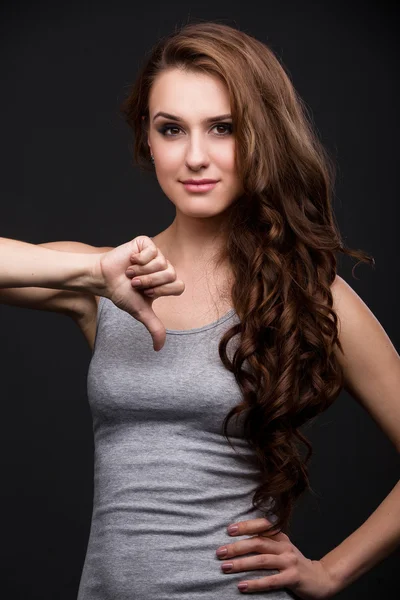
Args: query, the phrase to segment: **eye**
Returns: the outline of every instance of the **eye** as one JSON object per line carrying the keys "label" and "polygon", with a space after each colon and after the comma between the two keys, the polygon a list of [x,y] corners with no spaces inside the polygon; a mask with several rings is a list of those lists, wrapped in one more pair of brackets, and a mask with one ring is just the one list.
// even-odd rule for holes
{"label": "eye", "polygon": [[[175,125],[165,124],[157,130],[166,137],[176,137],[177,135],[173,133],[167,133],[168,131],[171,132],[174,130],[178,132],[181,128]],[[232,129],[233,127],[231,123],[218,123],[213,126],[212,129],[219,128],[224,128],[224,133],[218,133],[216,136],[223,137],[232,133]]]}
{"label": "eye", "polygon": [[220,124],[216,124],[213,128],[225,128],[225,133],[223,134],[217,134],[223,136],[228,134],[231,133],[232,133],[232,124],[230,123],[218,123]]}
{"label": "eye", "polygon": [[[161,134],[165,136],[167,131],[170,130],[179,130],[180,128],[176,126],[169,125],[165,125],[158,129],[158,130]],[[175,135],[169,135],[166,137],[175,137]]]}

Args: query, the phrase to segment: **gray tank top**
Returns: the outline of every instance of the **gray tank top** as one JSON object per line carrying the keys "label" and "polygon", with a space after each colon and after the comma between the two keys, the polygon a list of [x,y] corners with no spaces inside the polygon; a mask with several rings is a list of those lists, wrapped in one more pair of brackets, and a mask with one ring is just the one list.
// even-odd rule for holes
{"label": "gray tank top", "polygon": [[[264,569],[224,575],[215,552],[219,546],[244,538],[231,538],[225,530],[230,523],[263,516],[259,511],[248,512],[259,474],[249,446],[241,436],[240,421],[231,418],[228,431],[236,451],[231,448],[221,431],[222,422],[229,409],[240,402],[241,394],[234,377],[223,365],[218,354],[218,344],[223,332],[239,320],[233,308],[218,320],[203,327],[183,331],[168,330],[165,344],[161,351],[154,352],[150,334],[144,325],[114,305],[111,300],[101,297],[98,309],[96,338],[88,372],[88,398],[93,420],[94,446],[94,493],[91,529],[77,600],[231,600],[244,596],[237,588],[238,581],[262,577],[279,571]],[[252,596],[281,600],[294,597],[287,589],[270,592],[255,592]],[[228,357],[232,357],[238,335],[228,343]]]}

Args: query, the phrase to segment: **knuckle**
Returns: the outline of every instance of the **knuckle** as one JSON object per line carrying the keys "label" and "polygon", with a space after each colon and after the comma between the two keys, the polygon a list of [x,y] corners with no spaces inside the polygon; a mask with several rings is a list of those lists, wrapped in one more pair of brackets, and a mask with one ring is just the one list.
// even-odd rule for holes
{"label": "knuckle", "polygon": [[160,268],[161,270],[165,270],[168,269],[169,265],[167,260],[162,254],[160,257]]}
{"label": "knuckle", "polygon": [[301,581],[301,578],[298,569],[290,569],[287,574],[288,577],[291,585],[297,586],[300,585]]}
{"label": "knuckle", "polygon": [[276,574],[273,574],[268,576],[268,590],[275,589],[278,587],[279,587],[279,578],[278,580]]}
{"label": "knuckle", "polygon": [[237,545],[234,543],[227,545],[228,552],[227,556],[235,556],[237,553]]}
{"label": "knuckle", "polygon": [[291,553],[289,553],[285,558],[286,565],[289,567],[296,567],[298,563],[298,557]]}
{"label": "knuckle", "polygon": [[175,273],[175,270],[172,264],[170,263],[168,263],[165,268],[168,272]]}
{"label": "knuckle", "polygon": [[175,273],[175,269],[171,262],[167,259],[165,259],[166,261],[166,266],[165,268],[169,270],[174,273]]}
{"label": "knuckle", "polygon": [[270,560],[269,562],[269,558],[267,554],[261,554],[258,556],[257,565],[257,566],[262,568],[264,567],[268,567]]}
{"label": "knuckle", "polygon": [[131,312],[132,315],[138,320],[142,322],[143,320],[143,314],[144,312],[142,308],[138,307],[132,307]]}
{"label": "knuckle", "polygon": [[171,270],[167,270],[168,276],[168,281],[170,282],[174,282],[176,278],[176,274],[175,272]]}
{"label": "knuckle", "polygon": [[139,253],[133,258],[135,258],[134,263],[135,261],[135,267],[139,265],[143,265],[145,263],[143,255],[140,253]]}

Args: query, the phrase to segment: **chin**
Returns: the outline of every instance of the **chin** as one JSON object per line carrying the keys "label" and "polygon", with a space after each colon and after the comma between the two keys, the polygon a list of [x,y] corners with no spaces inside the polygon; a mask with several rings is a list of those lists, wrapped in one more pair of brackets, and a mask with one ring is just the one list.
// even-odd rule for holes
{"label": "chin", "polygon": [[214,206],[214,210],[207,210],[205,206],[202,210],[202,208],[197,208],[181,207],[177,206],[177,209],[183,214],[189,217],[198,218],[211,218],[217,216],[222,213],[226,209],[216,210]]}

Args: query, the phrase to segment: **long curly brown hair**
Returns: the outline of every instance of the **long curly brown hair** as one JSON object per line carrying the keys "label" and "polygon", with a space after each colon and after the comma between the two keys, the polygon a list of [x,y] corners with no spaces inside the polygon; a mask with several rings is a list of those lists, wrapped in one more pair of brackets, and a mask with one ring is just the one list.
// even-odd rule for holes
{"label": "long curly brown hair", "polygon": [[[343,371],[334,352],[335,345],[344,353],[338,335],[338,323],[330,287],[336,277],[337,261],[335,253],[340,252],[374,265],[374,259],[363,251],[348,249],[343,242],[331,208],[335,173],[334,164],[314,131],[306,106],[295,90],[288,74],[271,49],[253,37],[233,27],[215,22],[188,23],[170,35],[160,39],[144,62],[137,78],[121,106],[121,113],[134,132],[134,162],[145,168],[152,168],[147,140],[148,106],[149,93],[156,77],[166,69],[179,68],[219,77],[229,92],[235,140],[236,167],[241,177],[244,193],[231,207],[224,224],[227,242],[216,265],[230,263],[233,274],[232,302],[240,321],[224,333],[219,343],[219,355],[225,367],[234,374],[244,399],[224,417],[222,432],[229,442],[228,423],[233,416],[242,414],[245,436],[260,466],[261,482],[254,494],[250,511],[257,509],[271,515],[271,499],[275,518],[268,532],[288,530],[295,500],[310,486],[307,465],[312,453],[312,445],[298,428],[331,406],[344,386]],[[231,360],[227,356],[227,343],[238,334],[240,340]],[[304,458],[300,451],[299,441],[308,449]]]}

